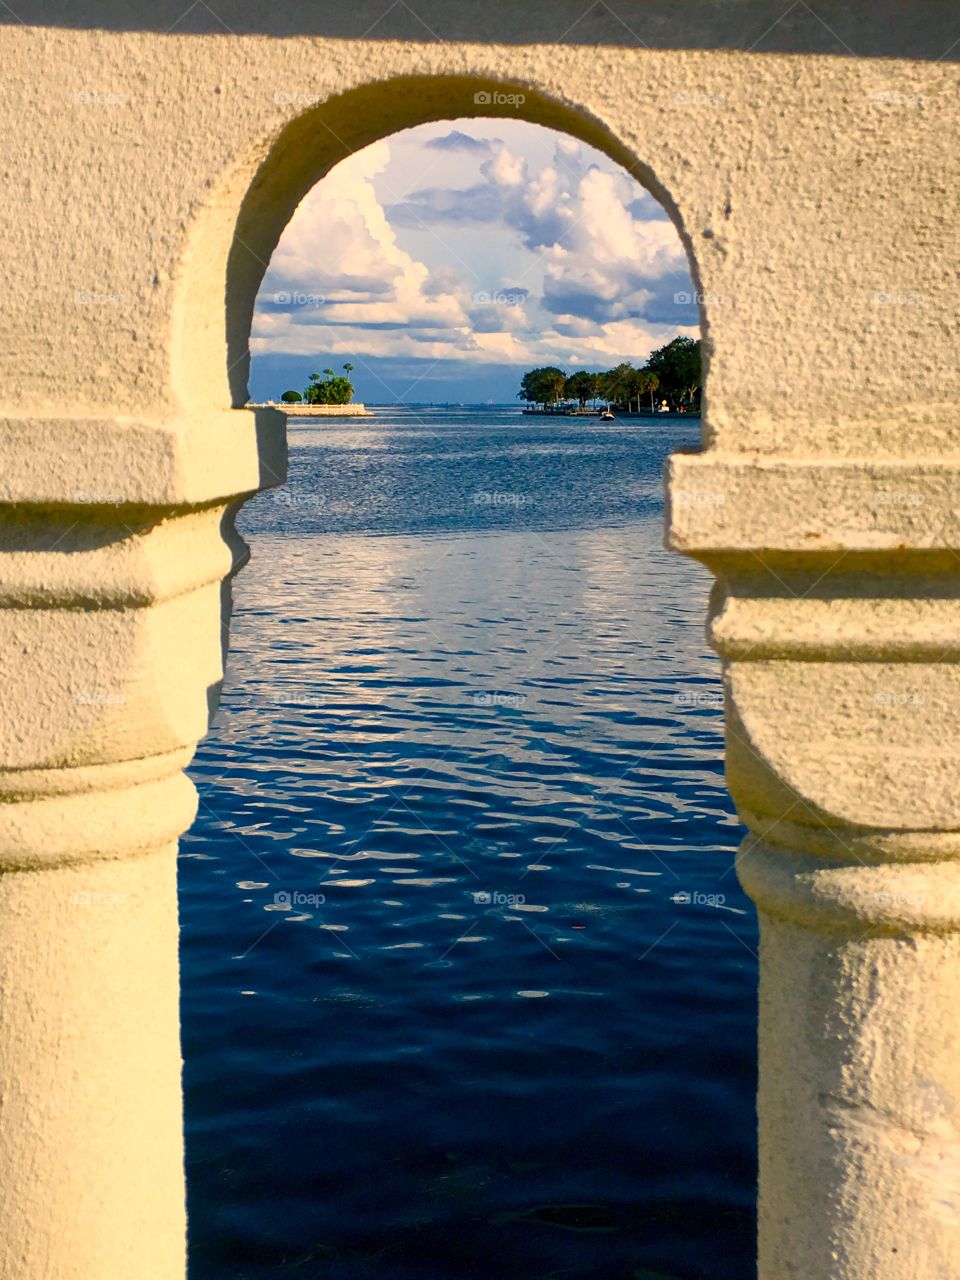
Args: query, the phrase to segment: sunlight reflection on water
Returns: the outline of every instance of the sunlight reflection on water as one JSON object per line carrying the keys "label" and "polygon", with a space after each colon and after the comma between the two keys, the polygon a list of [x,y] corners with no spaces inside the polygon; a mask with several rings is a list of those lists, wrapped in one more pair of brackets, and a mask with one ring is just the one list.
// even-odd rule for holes
{"label": "sunlight reflection on water", "polygon": [[[703,638],[708,575],[663,549],[658,475],[671,442],[665,428],[527,427],[516,416],[487,412],[295,430],[290,493],[311,503],[258,496],[240,520],[254,557],[236,583],[230,666],[220,713],[191,770],[201,794],[200,819],[183,846],[181,878],[192,1279],[294,1277],[618,1276],[646,1266],[685,1280],[748,1275],[752,1264],[755,922],[730,868],[739,833],[723,784],[719,669]],[[565,1205],[584,1205],[613,1225],[581,1235],[554,1219]],[[526,504],[475,502],[477,492],[533,495]]]}

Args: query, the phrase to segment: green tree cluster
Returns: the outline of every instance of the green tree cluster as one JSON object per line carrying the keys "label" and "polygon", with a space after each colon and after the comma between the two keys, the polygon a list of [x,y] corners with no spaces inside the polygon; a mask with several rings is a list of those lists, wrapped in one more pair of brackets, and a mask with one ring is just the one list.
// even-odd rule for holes
{"label": "green tree cluster", "polygon": [[523,375],[519,397],[530,403],[538,404],[545,407],[556,403],[563,398],[566,379],[563,371],[555,367],[544,367],[529,371]]}
{"label": "green tree cluster", "polygon": [[641,402],[648,403],[651,411],[656,411],[658,400],[666,400],[671,410],[696,408],[699,403],[702,379],[700,339],[677,337],[652,353],[641,369],[625,362],[608,371],[593,373],[579,370],[568,376],[557,367],[538,368],[524,373],[518,397],[530,403],[548,407],[564,400],[576,400],[582,410],[589,400],[601,399],[610,405],[639,412]]}
{"label": "green tree cluster", "polygon": [[309,383],[302,394],[294,390],[285,391],[280,398],[285,403],[305,403],[313,405],[332,404],[349,404],[356,390],[348,378],[354,366],[348,362],[343,366],[347,376],[336,375],[332,368],[325,369],[322,373],[311,373]]}

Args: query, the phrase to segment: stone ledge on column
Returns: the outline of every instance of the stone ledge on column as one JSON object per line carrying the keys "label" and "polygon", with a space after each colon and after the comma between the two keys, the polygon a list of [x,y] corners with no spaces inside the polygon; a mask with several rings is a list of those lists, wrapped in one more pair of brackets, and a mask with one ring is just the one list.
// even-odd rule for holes
{"label": "stone ledge on column", "polygon": [[[765,567],[770,576],[765,584],[738,575],[726,577],[726,591],[715,594],[708,625],[708,636],[715,651],[728,660],[795,659],[858,661],[957,661],[960,656],[960,560],[950,555],[949,579],[934,583],[928,574],[906,580],[897,574],[898,594],[880,595],[885,583],[864,577],[845,594],[836,574],[827,576],[810,594],[783,565],[756,564],[760,574]],[[778,595],[769,593],[775,575],[787,577]]]}
{"label": "stone ledge on column", "polygon": [[[0,765],[10,770],[76,770],[194,747],[206,729],[219,696],[233,573],[247,560],[247,549],[232,520],[244,496],[262,484],[280,483],[282,470],[263,477],[264,445],[253,414],[241,410],[187,425],[129,423],[118,417],[105,422],[106,440],[97,433],[97,422],[60,419],[41,424],[38,447],[0,477],[0,649],[9,665],[6,714],[0,721]],[[24,420],[0,429],[0,464],[27,427]],[[279,431],[271,437],[277,466],[285,466],[284,418],[274,414]],[[92,490],[96,468],[104,479]],[[224,451],[222,467],[213,455]]]}
{"label": "stone ledge on column", "polygon": [[233,527],[233,505],[220,504],[198,508],[96,507],[0,507],[0,609],[58,607],[108,609],[141,608],[163,602],[231,576],[248,560],[248,549]]}
{"label": "stone ledge on column", "polygon": [[[797,845],[806,851],[834,842],[833,855],[841,856],[846,833],[861,832],[879,862],[895,845],[881,833],[914,833],[916,851],[929,830],[949,846],[960,829],[960,791],[955,782],[960,753],[960,555],[960,459],[787,458],[709,452],[674,455],[669,462],[670,545],[705,562],[717,575],[707,635],[724,660],[728,784],[738,809],[758,834],[788,820],[796,825]],[[909,861],[902,844],[893,856]]]}
{"label": "stone ledge on column", "polygon": [[16,770],[68,768],[111,763],[193,747],[207,729],[223,675],[224,627],[230,592],[218,581],[147,607],[115,608],[63,605],[47,608],[0,608],[0,650],[8,671],[5,714],[0,720],[0,766]]}
{"label": "stone ledge on column", "polygon": [[711,451],[672,454],[667,466],[669,548],[706,558],[719,553],[801,553],[888,552],[960,548],[960,459],[792,458]]}
{"label": "stone ledge on column", "polygon": [[843,859],[811,858],[808,853],[769,845],[749,835],[738,853],[736,866],[740,883],[759,909],[771,916],[822,933],[900,935],[919,932],[946,933],[960,931],[960,863],[951,861],[937,863],[900,861],[883,864],[868,864],[849,854]]}
{"label": "stone ledge on column", "polygon": [[193,821],[197,807],[197,790],[182,771],[193,753],[189,748],[153,757],[91,767],[0,771],[0,872],[22,871],[136,856],[174,844]]}
{"label": "stone ledge on column", "polygon": [[286,464],[285,418],[268,410],[227,412],[164,420],[76,417],[0,419],[0,649],[7,667],[5,714],[0,723],[0,872],[18,872],[136,857],[174,845],[196,816],[196,790],[183,771],[217,704],[232,575],[246,559],[247,549],[232,525],[235,509],[246,495],[284,481]]}
{"label": "stone ledge on column", "polygon": [[727,759],[727,780],[738,810],[774,821],[786,817],[816,826],[891,831],[960,831],[960,790],[955,783],[960,752],[960,667],[955,663],[749,660],[729,662],[725,675]]}
{"label": "stone ledge on column", "polygon": [[252,411],[240,409],[159,418],[116,416],[0,416],[0,504],[118,508],[126,506],[163,508],[202,505],[248,494],[283,483],[286,476],[286,416],[266,408]]}
{"label": "stone ledge on column", "polygon": [[807,813],[797,818],[797,809],[791,816],[771,817],[741,807],[738,812],[739,819],[751,831],[751,838],[769,848],[779,848],[841,863],[850,859],[863,866],[903,863],[920,864],[936,864],[949,860],[960,862],[960,831],[874,829],[846,827],[836,828],[816,823]]}

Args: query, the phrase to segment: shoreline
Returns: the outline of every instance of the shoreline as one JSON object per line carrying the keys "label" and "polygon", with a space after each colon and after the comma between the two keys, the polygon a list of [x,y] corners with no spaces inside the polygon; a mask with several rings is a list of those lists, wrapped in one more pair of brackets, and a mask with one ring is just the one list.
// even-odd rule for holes
{"label": "shoreline", "polygon": [[325,418],[370,417],[374,416],[363,403],[353,403],[345,405],[328,405],[290,404],[271,402],[248,402],[243,408],[250,409],[272,409],[282,412],[288,417],[305,418]]}
{"label": "shoreline", "polygon": [[[702,416],[701,411],[680,413],[673,411],[664,412],[658,411],[625,412],[613,410],[614,421],[642,420],[646,421],[667,420],[687,420],[700,421]],[[591,419],[602,420],[599,414],[589,412],[583,413],[557,413],[548,411],[521,409],[522,416],[544,419]]]}

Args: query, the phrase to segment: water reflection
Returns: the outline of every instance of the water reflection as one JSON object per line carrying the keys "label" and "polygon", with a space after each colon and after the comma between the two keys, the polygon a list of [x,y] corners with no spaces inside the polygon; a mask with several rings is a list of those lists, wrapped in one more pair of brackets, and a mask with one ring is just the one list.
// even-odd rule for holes
{"label": "water reflection", "polygon": [[[648,429],[604,437],[557,427],[551,439],[481,418],[306,432],[294,454],[294,492],[313,503],[257,499],[244,518],[255,557],[238,582],[230,668],[218,723],[194,763],[202,818],[183,846],[184,1002],[194,1278],[299,1276],[620,1275],[643,1265],[682,1278],[746,1275],[751,1266],[754,924],[729,868],[738,833],[722,783],[718,667],[704,645],[707,575],[661,550],[658,476],[669,441]],[[536,494],[526,506],[474,502],[475,493]]]}

